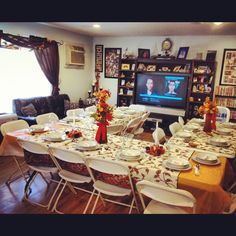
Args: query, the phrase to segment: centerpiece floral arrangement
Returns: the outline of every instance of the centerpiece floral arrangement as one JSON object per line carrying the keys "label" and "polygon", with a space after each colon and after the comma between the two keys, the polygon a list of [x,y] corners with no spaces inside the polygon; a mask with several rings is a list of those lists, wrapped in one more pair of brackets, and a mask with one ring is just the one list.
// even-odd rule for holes
{"label": "centerpiece floral arrangement", "polygon": [[106,126],[110,124],[107,122],[112,120],[113,108],[113,107],[106,103],[106,102],[111,95],[110,91],[106,90],[101,90],[103,91],[99,91],[94,94],[95,95],[98,102],[98,103],[96,106],[97,109],[95,114],[92,115],[95,119],[97,122],[98,128],[95,139],[99,143],[107,143],[107,131]]}
{"label": "centerpiece floral arrangement", "polygon": [[218,113],[218,109],[215,101],[211,101],[210,98],[211,97],[206,97],[205,101],[202,106],[200,106],[198,110],[199,114],[203,116],[205,113],[205,120],[204,131],[207,132],[211,132],[212,129],[216,129],[216,114]]}

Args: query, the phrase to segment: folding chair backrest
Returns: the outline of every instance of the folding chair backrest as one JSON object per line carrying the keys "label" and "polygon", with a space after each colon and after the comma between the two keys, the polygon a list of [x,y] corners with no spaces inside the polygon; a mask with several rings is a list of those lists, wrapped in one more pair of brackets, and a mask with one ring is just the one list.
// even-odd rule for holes
{"label": "folding chair backrest", "polygon": [[16,120],[12,121],[9,121],[5,123],[4,122],[1,126],[1,132],[4,137],[6,133],[12,132],[18,130],[25,129],[29,128],[29,127],[28,123],[24,120]]}
{"label": "folding chair backrest", "polygon": [[73,151],[71,150],[65,149],[58,147],[54,147],[50,146],[49,148],[49,152],[58,159],[63,161],[71,163],[75,163],[75,164],[79,163],[83,164],[84,163],[83,156],[80,152]]}
{"label": "folding chair backrest", "polygon": [[124,126],[121,124],[117,124],[115,125],[111,125],[107,126],[107,133],[110,134],[119,134],[124,130]]}
{"label": "folding chair backrest", "polygon": [[32,153],[39,154],[49,154],[48,151],[48,147],[40,143],[37,143],[33,141],[27,140],[22,139],[18,138],[17,141],[19,144],[23,149],[28,151]]}
{"label": "folding chair backrest", "polygon": [[177,122],[175,122],[169,125],[169,129],[172,135],[172,136],[181,129],[181,127],[179,123]]}
{"label": "folding chair backrest", "polygon": [[37,116],[36,119],[37,124],[44,124],[49,123],[54,121],[58,121],[59,119],[57,115],[55,113],[51,112],[52,113],[47,113],[40,115]]}
{"label": "folding chair backrest", "polygon": [[87,107],[85,109],[86,112],[96,112],[96,108],[97,109],[95,105]]}
{"label": "folding chair backrest", "polygon": [[182,128],[184,125],[184,120],[180,115],[178,118],[178,121]]}
{"label": "folding chair backrest", "polygon": [[129,175],[129,169],[125,166],[119,163],[114,162],[116,161],[111,161],[102,159],[92,158],[85,158],[85,162],[87,166],[93,169],[104,173],[118,175]]}
{"label": "folding chair backrest", "polygon": [[73,117],[75,115],[76,116],[83,115],[85,112],[83,108],[79,108],[77,109],[73,109],[67,110],[66,115],[69,117]]}
{"label": "folding chair backrest", "polygon": [[137,111],[144,112],[146,111],[146,106],[142,105],[135,104],[131,104],[129,107],[129,108]]}
{"label": "folding chair backrest", "polygon": [[134,131],[138,128],[138,124],[139,125],[142,118],[143,117],[139,117],[135,118],[131,120],[130,120],[125,129],[124,132],[133,133],[134,133]]}
{"label": "folding chair backrest", "polygon": [[160,144],[160,141],[164,139],[166,135],[165,134],[164,130],[161,128],[157,127],[153,133],[152,132],[152,136],[155,142],[155,144]]}
{"label": "folding chair backrest", "polygon": [[138,192],[156,201],[166,204],[173,205],[173,206],[186,207],[195,208],[196,200],[194,196],[189,192],[185,190],[172,188],[160,185],[160,184],[149,182],[151,181],[142,180],[144,181],[137,182],[136,184]]}

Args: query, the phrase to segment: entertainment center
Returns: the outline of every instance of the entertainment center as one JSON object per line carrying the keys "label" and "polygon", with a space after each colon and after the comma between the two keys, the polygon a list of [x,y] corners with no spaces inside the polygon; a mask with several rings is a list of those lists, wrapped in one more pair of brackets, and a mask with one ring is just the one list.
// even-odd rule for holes
{"label": "entertainment center", "polygon": [[118,83],[117,106],[128,106],[133,103],[136,104],[142,104],[146,106],[147,110],[151,112],[150,119],[157,120],[167,120],[171,122],[176,121],[180,115],[186,119],[194,117],[199,117],[198,108],[205,100],[206,96],[213,97],[215,74],[215,61],[196,60],[178,59],[165,57],[167,58],[148,59],[140,58],[126,58],[121,59]]}

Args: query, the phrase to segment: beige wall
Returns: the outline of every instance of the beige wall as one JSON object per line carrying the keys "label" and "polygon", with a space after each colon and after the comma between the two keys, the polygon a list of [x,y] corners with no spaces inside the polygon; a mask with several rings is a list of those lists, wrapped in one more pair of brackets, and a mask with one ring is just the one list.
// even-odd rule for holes
{"label": "beige wall", "polygon": [[46,37],[53,40],[66,42],[84,45],[85,49],[85,65],[84,69],[73,69],[65,68],[65,45],[59,46],[60,64],[60,70],[59,77],[60,83],[59,85],[60,89],[60,93],[65,93],[69,95],[72,101],[77,101],[80,97],[84,99],[87,97],[87,91],[91,89],[92,79],[92,73],[93,69],[91,63],[93,57],[92,53],[92,44],[93,40],[92,37],[84,36],[67,31],[51,27],[37,23],[0,23],[0,29],[2,29],[4,33],[14,34],[16,35],[18,34],[22,36],[28,37],[29,35],[33,35],[41,37]]}
{"label": "beige wall", "polygon": [[[172,54],[177,55],[179,47],[183,47],[188,46],[190,47],[188,54],[187,59],[191,59],[195,58],[197,52],[202,52],[204,60],[206,56],[207,50],[217,50],[217,54],[216,59],[218,65],[216,72],[216,81],[215,85],[219,84],[219,82],[223,52],[224,48],[236,48],[236,36],[230,36],[170,36],[169,38],[173,41],[173,45]],[[161,42],[167,37],[155,36],[145,36],[141,37],[94,37],[94,44],[101,44],[105,47],[122,47],[122,55],[126,48],[136,56],[139,48],[146,48],[151,50],[151,55],[154,54],[161,53]],[[112,98],[111,96],[110,102],[112,105],[116,104],[117,96],[116,98],[117,90],[117,79],[104,78],[104,74],[102,73],[101,85],[105,88],[109,88],[112,93]],[[93,62],[93,69],[94,67],[94,60]],[[94,51],[94,45],[93,48]]]}

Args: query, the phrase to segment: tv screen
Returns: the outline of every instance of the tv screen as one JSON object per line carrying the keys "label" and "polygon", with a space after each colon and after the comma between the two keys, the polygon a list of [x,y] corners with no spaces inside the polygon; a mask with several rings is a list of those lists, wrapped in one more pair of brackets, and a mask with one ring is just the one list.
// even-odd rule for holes
{"label": "tv screen", "polygon": [[138,73],[137,75],[135,87],[135,102],[139,104],[153,105],[158,106],[166,107],[181,108],[185,108],[186,104],[187,91],[188,81],[188,75],[166,75],[154,73]]}

